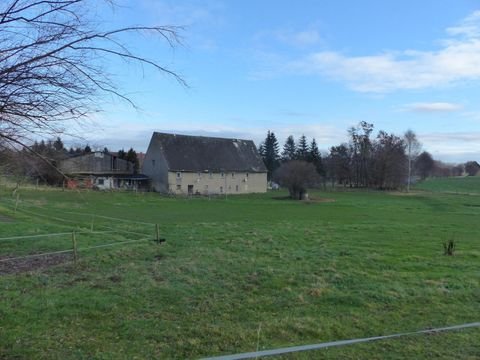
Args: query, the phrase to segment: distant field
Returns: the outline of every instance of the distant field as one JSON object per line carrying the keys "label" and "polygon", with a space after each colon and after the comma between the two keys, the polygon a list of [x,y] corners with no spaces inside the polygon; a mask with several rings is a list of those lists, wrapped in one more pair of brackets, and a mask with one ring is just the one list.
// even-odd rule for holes
{"label": "distant field", "polygon": [[[315,201],[307,203],[287,200],[284,192],[211,199],[168,198],[150,194],[20,190],[17,213],[10,189],[0,189],[0,242],[0,358],[37,359],[128,359],[137,358],[184,359],[387,334],[480,321],[480,197],[429,192],[401,193],[365,192],[321,192],[312,194]],[[417,336],[280,357],[284,359],[478,359],[480,355],[480,328],[461,331]],[[76,229],[80,260],[75,267],[69,254],[53,258],[50,263],[15,261],[9,268],[2,259],[47,251],[59,251],[73,247],[70,232]],[[454,257],[443,256],[443,242],[453,238],[459,243]],[[57,236],[11,240],[4,238],[48,233],[68,233]],[[86,247],[142,239],[148,240],[110,247],[82,250]],[[166,241],[161,246],[153,242],[156,223]],[[442,188],[432,182],[426,182],[418,187]]]}
{"label": "distant field", "polygon": [[478,177],[459,177],[437,178],[431,178],[419,183],[415,187],[415,189],[436,192],[466,193],[480,194],[480,176]]}

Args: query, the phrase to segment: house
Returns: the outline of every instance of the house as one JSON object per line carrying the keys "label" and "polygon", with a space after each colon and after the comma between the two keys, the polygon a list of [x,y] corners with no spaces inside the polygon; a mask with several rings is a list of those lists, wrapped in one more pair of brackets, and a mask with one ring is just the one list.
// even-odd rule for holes
{"label": "house", "polygon": [[154,132],[145,156],[142,173],[150,177],[152,187],[155,191],[176,194],[202,194],[206,195],[215,194],[238,194],[267,192],[267,170],[252,140],[245,140],[209,137],[180,135]]}
{"label": "house", "polygon": [[115,155],[111,153],[99,152],[91,152],[93,153],[83,154],[62,160],[59,164],[59,169],[70,178],[66,183],[68,188],[75,188],[79,187],[92,188],[103,190],[120,189],[131,190],[148,189],[148,177],[143,175],[134,173],[134,163],[119,158]]}

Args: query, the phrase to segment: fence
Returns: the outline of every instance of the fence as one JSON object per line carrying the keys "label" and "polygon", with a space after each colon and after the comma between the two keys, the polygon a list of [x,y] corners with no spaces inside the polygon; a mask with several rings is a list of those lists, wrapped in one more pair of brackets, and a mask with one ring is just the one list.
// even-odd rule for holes
{"label": "fence", "polygon": [[365,338],[335,341],[331,342],[307,345],[282,348],[244,353],[204,358],[201,360],[232,360],[255,359],[272,356],[282,355],[292,353],[302,352],[322,349],[326,348],[343,346],[376,341],[396,338],[417,335],[442,332],[458,330],[477,327],[480,327],[480,322],[474,322],[465,324],[439,328],[429,329],[411,332]]}
{"label": "fence", "polygon": [[[0,238],[0,243],[13,241],[17,244],[24,241],[43,240],[48,240],[52,238],[60,238],[63,240],[67,239],[71,244],[66,248],[59,250],[25,254],[0,258],[0,264],[4,263],[71,253],[73,256],[73,261],[77,263],[80,252],[84,252],[89,250],[107,248],[117,246],[151,241],[158,244],[162,243],[166,240],[160,237],[160,228],[158,224],[85,213],[68,211],[62,211],[62,216],[58,216],[51,210],[49,215],[39,212],[42,208],[39,206],[31,204],[20,206],[20,199],[18,191],[12,199],[4,198],[2,200],[13,213],[24,215],[32,219],[41,219],[42,225],[52,225],[55,227],[71,229],[70,231],[54,232],[40,234],[28,235],[24,234],[15,236],[9,236]],[[103,243],[89,241],[79,242],[77,237],[80,235],[86,236],[103,235],[105,234],[113,234],[131,237],[133,235],[139,238]],[[110,226],[104,223],[99,223],[98,219],[114,220],[117,226]],[[141,229],[122,228],[125,224],[134,225],[140,225]],[[75,220],[64,218],[65,214],[74,215],[77,219]],[[79,221],[79,218],[87,219],[87,221]],[[34,207],[39,211],[31,211]],[[95,227],[101,229],[95,231]],[[19,252],[17,248],[15,252]]]}

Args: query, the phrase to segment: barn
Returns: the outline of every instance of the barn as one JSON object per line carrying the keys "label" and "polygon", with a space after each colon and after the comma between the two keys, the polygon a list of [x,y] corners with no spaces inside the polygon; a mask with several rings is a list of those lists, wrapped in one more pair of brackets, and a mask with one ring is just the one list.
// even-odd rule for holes
{"label": "barn", "polygon": [[142,173],[150,178],[153,190],[166,193],[190,195],[199,194],[205,195],[218,194],[235,194],[258,193],[267,192],[267,170],[252,140],[246,140],[212,137],[171,134],[155,132],[152,136],[143,162]]}

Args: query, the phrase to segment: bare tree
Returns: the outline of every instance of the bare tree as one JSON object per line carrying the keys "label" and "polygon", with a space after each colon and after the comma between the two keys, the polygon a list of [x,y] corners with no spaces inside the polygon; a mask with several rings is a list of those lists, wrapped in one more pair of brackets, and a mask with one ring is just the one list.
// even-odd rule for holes
{"label": "bare tree", "polygon": [[299,160],[293,160],[282,164],[274,173],[274,181],[278,182],[282,186],[288,188],[291,199],[301,200],[306,197],[308,187],[315,187],[319,185],[321,181],[320,175],[318,173],[314,164]]}
{"label": "bare tree", "polygon": [[356,187],[368,187],[370,184],[370,176],[372,161],[371,157],[372,147],[372,143],[370,136],[373,130],[374,126],[373,124],[362,121],[355,127],[351,127],[348,131],[350,138],[350,145],[351,159],[353,170],[353,180]]}
{"label": "bare tree", "polygon": [[348,144],[342,144],[338,146],[334,146],[330,148],[330,153],[327,159],[327,163],[328,175],[332,183],[332,187],[334,187],[335,183],[342,184],[345,188],[348,184],[352,186],[351,178],[352,178],[351,156],[350,149]]}
{"label": "bare tree", "polygon": [[[122,99],[134,105],[131,100],[118,89],[106,70],[108,63],[113,57],[145,65],[171,76],[185,86],[184,80],[174,72],[163,66],[156,60],[152,60],[131,52],[121,39],[122,35],[129,33],[150,33],[156,35],[169,46],[175,47],[179,42],[179,28],[172,26],[135,26],[112,29],[103,29],[92,21],[94,17],[90,10],[96,2],[92,0],[3,0],[0,4],[0,137],[4,144],[26,146],[35,135],[56,135],[63,132],[66,122],[81,120],[91,113],[98,110],[99,96],[103,94],[109,94]],[[110,0],[104,0],[109,5],[113,5]]]}
{"label": "bare tree", "polygon": [[389,134],[381,130],[373,143],[373,158],[372,181],[378,189],[396,189],[404,185],[407,173],[407,156],[405,152],[406,145],[403,139],[393,134]]}
{"label": "bare tree", "polygon": [[412,165],[419,154],[421,148],[421,144],[417,139],[416,134],[409,128],[404,135],[404,140],[406,145],[406,149],[408,161],[408,173],[407,188],[407,192],[410,191],[412,171]]}

